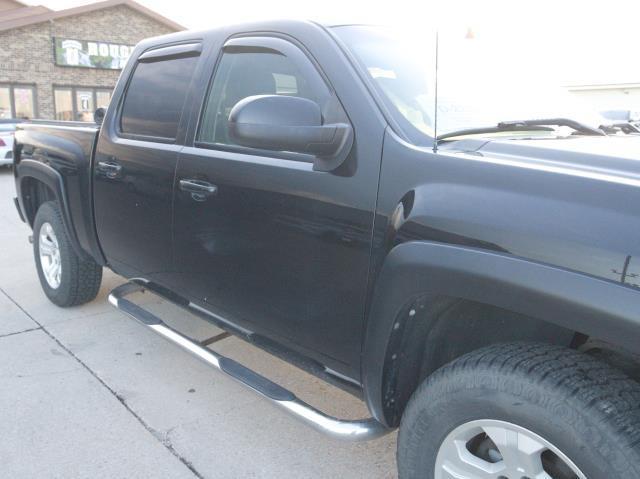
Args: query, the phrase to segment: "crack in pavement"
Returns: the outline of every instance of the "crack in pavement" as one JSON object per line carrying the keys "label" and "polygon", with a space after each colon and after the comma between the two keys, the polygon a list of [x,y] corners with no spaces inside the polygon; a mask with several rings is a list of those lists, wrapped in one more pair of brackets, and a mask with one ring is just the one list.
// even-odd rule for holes
{"label": "crack in pavement", "polygon": [[[148,432],[199,479],[205,479],[203,475],[193,466],[193,464],[180,454],[173,446],[171,442],[163,439],[163,435],[149,425],[127,404],[125,398],[113,389],[95,372],[50,332],[18,303],[1,288],[0,291],[39,327],[32,330],[41,330],[55,342],[61,348],[75,360],[118,400],[121,404],[144,428]],[[5,336],[7,336],[21,333],[11,333]]]}
{"label": "crack in pavement", "polygon": [[[29,332],[41,330],[43,328],[40,326],[37,327],[28,329],[20,331],[8,333],[0,335],[0,339]],[[10,297],[9,299],[13,301]]]}

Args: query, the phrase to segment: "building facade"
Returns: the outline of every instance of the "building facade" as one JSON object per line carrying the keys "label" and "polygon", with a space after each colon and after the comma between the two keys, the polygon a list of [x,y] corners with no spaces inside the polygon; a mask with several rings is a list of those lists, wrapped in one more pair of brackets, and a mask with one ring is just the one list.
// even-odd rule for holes
{"label": "building facade", "polygon": [[637,82],[633,83],[607,83],[580,85],[571,85],[566,87],[568,91],[582,100],[594,106],[597,111],[619,110],[640,111],[640,83]]}
{"label": "building facade", "polygon": [[110,0],[60,11],[53,11],[41,6],[28,6],[16,0],[0,0],[0,118],[28,118],[92,121],[94,109],[107,106],[121,70],[134,46],[142,39],[182,30],[181,26],[130,0]]}

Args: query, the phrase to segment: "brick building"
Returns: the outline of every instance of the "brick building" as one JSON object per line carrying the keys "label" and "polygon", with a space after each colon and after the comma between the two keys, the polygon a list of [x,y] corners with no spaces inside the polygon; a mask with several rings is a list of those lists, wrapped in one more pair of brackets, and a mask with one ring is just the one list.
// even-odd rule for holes
{"label": "brick building", "polygon": [[0,0],[0,118],[34,118],[68,120],[91,120],[94,109],[107,105],[122,68],[136,43],[145,38],[182,30],[180,25],[130,0],[109,0],[59,11],[53,11],[43,6],[28,6],[17,0]]}

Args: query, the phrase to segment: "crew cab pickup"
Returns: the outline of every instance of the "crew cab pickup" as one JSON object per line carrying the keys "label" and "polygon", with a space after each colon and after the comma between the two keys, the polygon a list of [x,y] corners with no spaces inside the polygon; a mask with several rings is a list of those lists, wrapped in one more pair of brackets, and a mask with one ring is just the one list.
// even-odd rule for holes
{"label": "crew cab pickup", "polygon": [[[517,117],[475,126],[447,121],[443,100],[436,109],[429,70],[423,76],[414,53],[382,27],[320,25],[312,22],[280,21],[173,34],[140,42],[124,69],[105,115],[95,124],[36,121],[20,124],[14,139],[14,169],[19,215],[32,227],[35,262],[44,293],[59,307],[78,305],[96,298],[105,266],[128,280],[108,297],[117,308],[321,432],[352,441],[374,439],[398,427],[398,470],[401,478],[603,479],[640,477],[640,386],[637,381],[640,340],[640,135],[605,130],[560,116],[533,120]],[[126,296],[142,288],[364,399],[372,417],[354,420],[333,417],[298,399],[293,392],[180,333]]]}

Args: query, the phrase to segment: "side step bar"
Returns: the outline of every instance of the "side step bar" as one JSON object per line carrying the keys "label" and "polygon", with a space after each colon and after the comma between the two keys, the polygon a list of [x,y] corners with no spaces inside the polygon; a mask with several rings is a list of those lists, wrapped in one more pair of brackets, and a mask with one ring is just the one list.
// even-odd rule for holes
{"label": "side step bar", "polygon": [[218,354],[170,327],[155,315],[125,298],[128,295],[145,289],[143,285],[129,282],[114,289],[109,296],[109,302],[120,310],[171,342],[181,347],[211,366],[227,375],[256,392],[304,423],[323,433],[335,438],[355,442],[371,440],[382,436],[392,431],[373,418],[358,420],[343,420],[329,416],[299,399],[290,391],[231,359]]}

